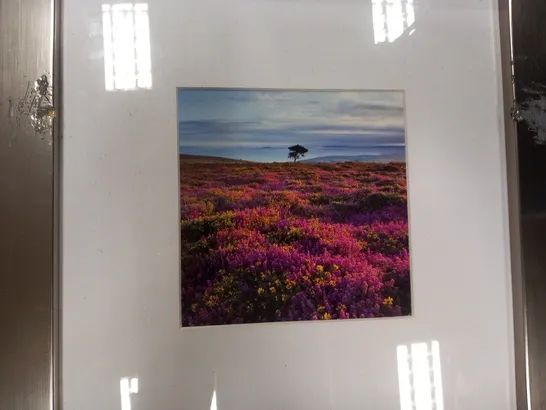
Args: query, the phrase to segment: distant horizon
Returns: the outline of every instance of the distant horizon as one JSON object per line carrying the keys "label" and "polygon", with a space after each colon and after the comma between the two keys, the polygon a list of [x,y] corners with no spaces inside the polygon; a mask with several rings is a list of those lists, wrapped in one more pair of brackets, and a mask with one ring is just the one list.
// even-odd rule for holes
{"label": "distant horizon", "polygon": [[403,91],[275,91],[214,89],[178,89],[179,153],[183,154],[260,162],[288,162],[289,146],[299,144],[307,148],[308,152],[300,161],[326,158],[335,159],[327,162],[344,162],[358,157],[361,162],[406,162]]}
{"label": "distant horizon", "polygon": [[[324,162],[322,163],[335,162],[370,162],[383,163],[394,162],[398,163],[402,162],[406,162],[405,158],[403,159],[394,159],[383,158],[376,160],[367,160],[365,161],[357,159],[361,157],[360,155],[354,156],[343,156],[343,159],[335,161],[317,161],[325,158],[325,160],[337,156],[331,155],[333,156],[309,157],[305,157],[296,161],[299,163],[317,163]],[[282,163],[286,162],[291,163],[294,161],[290,159],[275,161],[255,161],[257,160],[220,156],[214,155],[194,154],[183,152],[179,152],[180,156],[194,157],[213,158],[228,160],[249,162],[264,163]]]}

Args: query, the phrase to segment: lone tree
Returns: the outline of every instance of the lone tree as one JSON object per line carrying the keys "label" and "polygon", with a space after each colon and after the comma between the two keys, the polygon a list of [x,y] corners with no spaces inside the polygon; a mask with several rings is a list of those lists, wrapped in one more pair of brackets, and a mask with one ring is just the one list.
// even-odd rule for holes
{"label": "lone tree", "polygon": [[293,159],[295,163],[299,158],[304,157],[308,151],[309,150],[304,147],[298,144],[290,147],[288,147],[289,151],[288,158]]}

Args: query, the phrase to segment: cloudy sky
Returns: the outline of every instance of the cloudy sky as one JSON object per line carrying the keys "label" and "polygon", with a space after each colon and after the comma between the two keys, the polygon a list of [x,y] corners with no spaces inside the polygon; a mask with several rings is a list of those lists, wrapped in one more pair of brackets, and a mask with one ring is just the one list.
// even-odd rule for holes
{"label": "cloudy sky", "polygon": [[373,160],[403,160],[405,156],[405,142],[403,92],[397,91],[364,92],[232,90],[228,89],[178,89],[179,143],[180,153],[199,155],[209,155],[256,161],[286,161],[290,145],[300,144],[309,149],[306,159],[328,157],[364,156]]}

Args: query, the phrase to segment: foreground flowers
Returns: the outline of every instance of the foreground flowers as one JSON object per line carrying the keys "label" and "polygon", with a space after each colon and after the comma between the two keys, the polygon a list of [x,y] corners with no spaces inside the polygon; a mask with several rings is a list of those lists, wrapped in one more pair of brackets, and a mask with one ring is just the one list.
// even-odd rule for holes
{"label": "foreground flowers", "polygon": [[406,178],[405,164],[342,163],[336,164],[263,164],[247,162],[217,162],[182,159],[180,172],[182,261],[182,317],[184,326],[302,320],[325,320],[406,315],[410,313],[410,294]]}

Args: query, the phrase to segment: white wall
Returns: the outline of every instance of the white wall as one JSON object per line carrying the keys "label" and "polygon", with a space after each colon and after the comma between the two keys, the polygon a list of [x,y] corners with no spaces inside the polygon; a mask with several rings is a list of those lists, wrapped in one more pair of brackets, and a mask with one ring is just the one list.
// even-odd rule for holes
{"label": "white wall", "polygon": [[[132,396],[133,409],[182,410],[210,409],[212,393],[216,389],[218,410],[293,409],[325,410],[400,409],[397,346],[420,342],[439,341],[446,410],[515,409],[512,358],[512,333],[504,153],[497,17],[494,0],[422,0],[416,3],[415,33],[388,44],[374,44],[371,0],[149,0],[153,88],[148,90],[105,92],[101,0],[68,0],[64,2],[64,101],[65,105],[63,231],[63,391],[65,410],[120,409],[120,377],[139,377],[139,393]],[[176,86],[296,88],[403,89],[406,93],[412,268],[413,318],[255,325],[181,329],[179,323],[178,197]]]}

